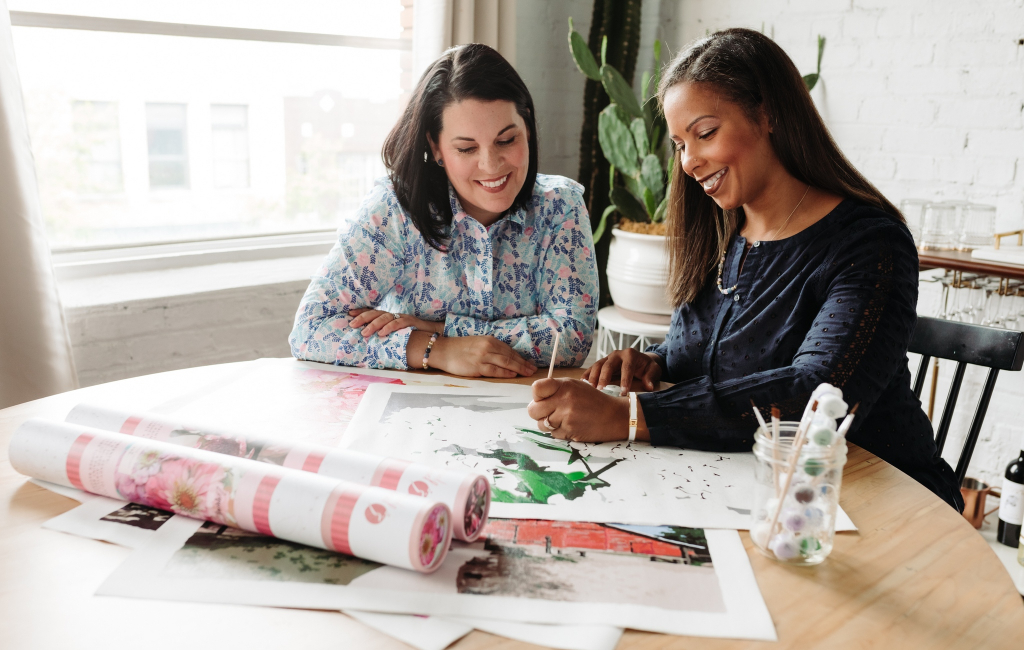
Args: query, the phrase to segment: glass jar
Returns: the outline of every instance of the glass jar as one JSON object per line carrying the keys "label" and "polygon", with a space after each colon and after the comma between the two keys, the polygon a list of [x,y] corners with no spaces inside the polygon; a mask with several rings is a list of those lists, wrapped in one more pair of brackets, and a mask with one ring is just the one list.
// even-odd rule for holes
{"label": "glass jar", "polygon": [[964,217],[961,223],[960,232],[958,239],[958,249],[962,251],[968,251],[981,246],[993,246],[996,221],[996,210],[995,206],[976,204],[968,204],[964,209]]}
{"label": "glass jar", "polygon": [[922,225],[922,233],[919,248],[923,250],[952,250],[956,248],[958,231],[958,206],[949,202],[944,203],[929,203],[925,206]]}
{"label": "glass jar", "polygon": [[922,233],[923,216],[925,208],[929,201],[922,199],[905,199],[899,203],[900,212],[903,214],[916,245],[920,245],[921,241]]}
{"label": "glass jar", "polygon": [[791,478],[787,481],[789,463],[798,422],[781,422],[779,440],[773,441],[770,433],[758,428],[753,449],[755,457],[755,490],[750,534],[756,548],[768,557],[791,564],[808,566],[820,563],[830,554],[833,544],[843,469],[848,451],[844,438],[827,445],[827,439],[808,440],[802,447]]}

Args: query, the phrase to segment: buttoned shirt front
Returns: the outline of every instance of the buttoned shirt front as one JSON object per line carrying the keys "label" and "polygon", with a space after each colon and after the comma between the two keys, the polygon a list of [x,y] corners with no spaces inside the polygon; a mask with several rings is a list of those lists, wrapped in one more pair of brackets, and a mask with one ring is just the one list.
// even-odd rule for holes
{"label": "buttoned shirt front", "polygon": [[551,357],[555,329],[562,331],[559,348],[555,353],[558,366],[580,366],[589,352],[596,322],[598,278],[590,223],[579,184],[563,177],[538,174],[529,206],[512,211],[487,228],[465,212],[449,184],[449,194],[453,215],[450,239],[442,252],[429,246],[398,199],[389,180],[381,179],[361,206],[355,221],[339,231],[339,239],[312,280],[300,305],[290,339],[293,355],[303,359],[353,366],[406,369],[409,365],[405,351],[412,328],[405,328],[382,338],[375,334],[367,339],[350,326],[349,310],[368,307],[413,315],[425,320],[444,322],[444,336],[493,335],[536,364],[547,364]]}

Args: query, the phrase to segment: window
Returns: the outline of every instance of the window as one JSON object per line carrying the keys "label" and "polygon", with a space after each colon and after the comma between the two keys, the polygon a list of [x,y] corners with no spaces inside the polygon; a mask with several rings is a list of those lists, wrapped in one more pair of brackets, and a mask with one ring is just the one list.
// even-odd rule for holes
{"label": "window", "polygon": [[213,184],[215,188],[247,188],[249,184],[248,119],[248,111],[246,105],[212,105],[211,111],[213,162]]}
{"label": "window", "polygon": [[187,188],[189,184],[188,179],[188,162],[186,128],[186,106],[182,104],[146,104],[146,111],[149,181],[150,188]]}
{"label": "window", "polygon": [[289,3],[267,0],[180,0],[174,3],[142,3],[119,0],[8,0],[44,215],[51,243],[57,248],[99,247],[337,229],[355,210],[375,179],[385,173],[379,154],[383,140],[399,116],[410,91],[412,0],[295,0]]}
{"label": "window", "polygon": [[66,144],[74,154],[74,187],[84,195],[117,193],[123,190],[121,152],[118,111],[118,103],[112,102],[74,101],[72,105],[72,140]]}

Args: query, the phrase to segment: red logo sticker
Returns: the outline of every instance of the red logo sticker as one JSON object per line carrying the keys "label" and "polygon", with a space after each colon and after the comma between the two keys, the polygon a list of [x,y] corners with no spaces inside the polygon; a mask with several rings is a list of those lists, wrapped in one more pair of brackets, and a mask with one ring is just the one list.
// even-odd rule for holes
{"label": "red logo sticker", "polygon": [[417,496],[426,497],[429,493],[429,485],[423,481],[414,481],[408,488],[409,493]]}
{"label": "red logo sticker", "polygon": [[384,505],[375,503],[368,506],[365,512],[365,515],[368,521],[372,524],[377,524],[382,522],[386,515],[386,509]]}

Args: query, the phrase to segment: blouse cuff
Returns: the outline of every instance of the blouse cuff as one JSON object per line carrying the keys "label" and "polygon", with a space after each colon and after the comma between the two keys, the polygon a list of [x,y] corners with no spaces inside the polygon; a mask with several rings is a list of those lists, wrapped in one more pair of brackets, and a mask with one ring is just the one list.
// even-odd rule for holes
{"label": "blouse cuff", "polygon": [[406,353],[409,341],[413,328],[408,327],[394,332],[382,340],[375,335],[371,339],[377,341],[368,345],[367,366],[378,369],[384,369],[407,370],[411,367],[419,367],[406,361]]}

